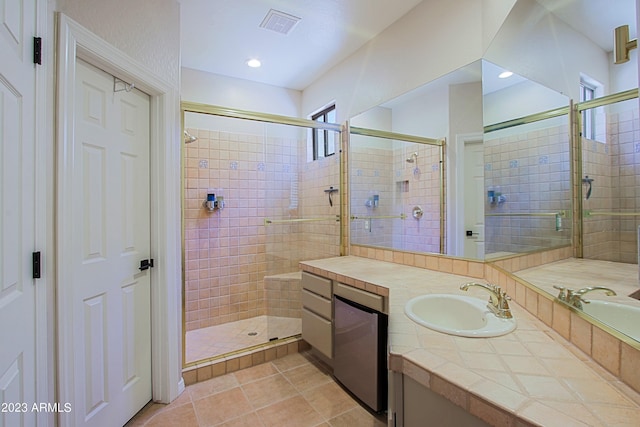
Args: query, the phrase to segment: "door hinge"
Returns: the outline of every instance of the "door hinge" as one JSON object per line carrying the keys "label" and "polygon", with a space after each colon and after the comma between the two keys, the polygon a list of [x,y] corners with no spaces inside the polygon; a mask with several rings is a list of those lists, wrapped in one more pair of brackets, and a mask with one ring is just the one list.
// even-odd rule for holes
{"label": "door hinge", "polygon": [[41,252],[37,251],[39,252],[33,252],[32,255],[32,278],[37,279],[41,278]]}
{"label": "door hinge", "polygon": [[144,259],[146,260],[141,260],[140,263],[139,270],[142,271],[146,270],[150,268],[154,267],[154,260],[152,259]]}
{"label": "door hinge", "polygon": [[34,64],[42,65],[42,41],[41,37],[35,37],[33,38],[34,44],[33,60]]}

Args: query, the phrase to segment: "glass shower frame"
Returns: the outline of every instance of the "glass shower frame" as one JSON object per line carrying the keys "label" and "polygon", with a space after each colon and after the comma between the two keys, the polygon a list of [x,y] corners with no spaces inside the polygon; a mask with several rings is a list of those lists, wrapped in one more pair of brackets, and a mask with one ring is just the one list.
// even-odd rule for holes
{"label": "glass shower frame", "polygon": [[[490,138],[485,136],[485,185],[486,259],[561,247],[571,245],[571,215],[572,207],[570,158],[571,154],[571,106],[566,106],[495,124],[485,127],[485,135],[495,132]],[[506,129],[510,131],[504,134],[497,133]]]}
{"label": "glass shower frame", "polygon": [[[570,221],[572,226],[571,237],[571,244],[575,258],[584,258],[584,221],[594,216],[606,216],[630,218],[640,217],[640,212],[592,212],[583,208],[585,199],[583,177],[585,177],[583,159],[584,151],[581,133],[582,125],[582,111],[608,106],[628,100],[638,99],[639,93],[637,88],[578,103],[570,102],[568,106],[542,112],[496,124],[484,126],[485,133],[542,121],[553,118],[567,115],[570,128],[569,133],[571,188],[571,212],[561,211],[557,212],[504,214],[502,216],[554,216],[564,222]],[[484,216],[501,216],[500,214],[489,214]]]}
{"label": "glass shower frame", "polygon": [[[436,253],[445,254],[445,156],[446,138],[431,138],[379,130],[349,126],[349,157],[348,161],[350,200],[348,205],[349,209],[350,230],[349,239],[352,245],[393,248],[400,250]],[[364,150],[383,152],[378,156],[393,162],[389,171],[379,171],[379,162],[375,164],[374,170],[362,170],[354,167],[355,153],[351,136],[364,137],[372,140],[385,141],[392,145],[392,149],[381,150],[370,147]],[[423,178],[431,174],[437,175],[437,201],[428,201],[433,198],[423,194],[431,188],[419,188],[410,192],[408,187],[418,185],[426,185]],[[423,241],[433,234],[434,228],[437,236],[427,250]],[[431,148],[436,151],[435,155],[424,155]],[[403,168],[409,164],[410,173],[402,173]],[[371,233],[373,238],[361,238]],[[437,227],[428,226],[437,222]],[[420,169],[420,165],[424,170],[424,177]],[[433,209],[433,205],[438,205],[437,209]],[[410,237],[411,242],[405,241]],[[387,235],[385,240],[384,229]],[[376,239],[382,239],[379,243]]]}
{"label": "glass shower frame", "polygon": [[[597,255],[590,253],[585,253],[585,233],[588,233],[586,222],[597,221],[597,218],[622,222],[635,221],[634,244],[631,250],[636,252],[634,258],[621,260],[619,256],[608,260],[618,262],[638,262],[640,235],[639,225],[640,221],[640,215],[637,204],[631,212],[623,207],[615,209],[586,209],[587,200],[586,193],[590,191],[592,183],[588,181],[585,160],[586,151],[581,133],[583,116],[583,112],[615,105],[626,101],[637,100],[639,95],[637,88],[574,104],[572,109],[573,117],[572,142],[574,163],[572,181],[575,198],[574,211],[574,254],[577,258],[600,259]],[[609,133],[609,122],[608,117],[603,120],[606,128],[604,132]],[[635,157],[640,149],[640,142],[635,141]],[[607,141],[604,145],[607,155],[611,144]],[[595,144],[601,144],[601,142],[591,141]],[[638,168],[638,161],[634,164]],[[623,232],[619,228],[617,232]]]}
{"label": "glass shower frame", "polygon": [[[339,124],[319,122],[291,117],[240,110],[195,103],[181,102],[182,126],[185,130],[185,115],[189,113],[200,114],[219,117],[223,120],[234,119],[245,120],[264,123],[263,135],[257,139],[264,139],[264,155],[279,157],[278,153],[273,153],[279,148],[269,148],[267,141],[275,139],[270,137],[267,129],[272,125],[285,127],[290,126],[300,128],[300,134],[304,133],[305,128],[309,134],[311,129],[322,129],[335,135],[337,146],[342,147],[342,128]],[[323,232],[328,227],[337,232],[339,243],[333,242],[332,245],[336,251],[325,256],[335,256],[344,254],[344,245],[342,241],[342,232],[340,220],[344,212],[343,193],[329,194],[338,205],[333,207],[333,212],[338,207],[340,214],[325,218],[299,218],[297,214],[293,220],[287,215],[282,216],[277,209],[264,209],[265,217],[257,227],[264,226],[264,230],[260,232],[265,240],[265,248],[277,248],[287,243],[282,241],[276,236],[270,236],[272,229],[308,229],[312,232]],[[187,360],[186,282],[186,275],[185,248],[183,247],[182,255],[183,259],[183,281],[182,285],[183,295],[183,367],[188,367],[200,363],[211,361],[241,353],[270,344],[276,344],[297,335],[268,338],[272,336],[271,325],[267,324],[267,336],[254,345],[222,354],[211,355],[210,357],[198,357],[198,360]],[[296,287],[286,277],[281,280],[276,274],[276,279],[268,290],[266,284],[263,291],[265,299],[270,295],[292,294],[289,287]],[[342,181],[342,165],[341,149],[335,157],[331,157],[334,180],[339,180],[336,190],[343,188]],[[248,173],[267,176],[274,168],[264,158],[264,162],[257,163],[257,171]],[[283,265],[282,260],[272,260],[265,260],[265,264],[277,267]],[[182,222],[183,242],[185,242],[185,210],[182,209]],[[233,197],[229,194],[224,194],[224,188],[222,193],[228,206]],[[182,155],[182,170],[185,171],[185,150],[183,144]],[[277,312],[283,312],[277,301],[272,311]],[[183,193],[181,200],[185,200],[186,182],[181,186]],[[210,214],[213,219],[217,218],[222,211],[214,212]],[[232,162],[229,167],[233,169],[234,163],[238,164],[238,170],[243,166],[238,162]],[[269,308],[266,300],[263,308],[266,315]],[[281,161],[284,173],[289,167]],[[305,136],[299,136],[298,142],[303,143]],[[297,168],[294,164],[289,172],[295,172]],[[295,190],[297,194],[297,188],[291,188],[292,198]],[[330,219],[335,225],[326,225]],[[292,260],[283,260],[290,265]],[[185,172],[183,172],[183,180],[186,180]],[[264,192],[266,198],[269,187]],[[309,256],[318,258],[317,254]],[[321,190],[313,188],[316,192]],[[323,203],[326,198],[322,197]]]}

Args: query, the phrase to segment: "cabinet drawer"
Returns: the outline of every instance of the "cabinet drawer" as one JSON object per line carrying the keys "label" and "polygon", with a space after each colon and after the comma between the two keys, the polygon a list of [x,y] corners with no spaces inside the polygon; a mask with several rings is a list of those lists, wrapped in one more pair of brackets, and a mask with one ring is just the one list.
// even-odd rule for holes
{"label": "cabinet drawer", "polygon": [[327,319],[331,319],[331,300],[326,299],[320,296],[303,289],[302,292],[302,306],[307,309]]}
{"label": "cabinet drawer", "polygon": [[313,347],[331,359],[332,357],[332,325],[331,321],[325,319],[304,308],[302,310],[302,338]]}
{"label": "cabinet drawer", "polygon": [[314,275],[303,271],[302,274],[302,287],[312,292],[330,299],[332,296],[331,280],[326,278]]}
{"label": "cabinet drawer", "polygon": [[346,285],[338,283],[334,289],[334,293],[349,300],[370,308],[380,312],[384,312],[384,297]]}

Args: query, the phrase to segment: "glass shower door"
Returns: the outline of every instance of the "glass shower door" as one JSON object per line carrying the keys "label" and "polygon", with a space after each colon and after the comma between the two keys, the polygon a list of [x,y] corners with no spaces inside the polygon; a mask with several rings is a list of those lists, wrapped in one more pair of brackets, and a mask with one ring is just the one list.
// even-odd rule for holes
{"label": "glass shower door", "polygon": [[[312,128],[274,124],[266,124],[265,128],[263,165],[264,217],[262,223],[265,241],[265,272],[263,278],[264,300],[269,340],[288,338],[301,333],[301,277],[299,261],[340,256],[340,150],[336,150],[336,154],[314,160],[311,151],[313,147],[309,137]],[[323,131],[336,147],[340,147],[340,133],[336,131]]]}
{"label": "glass shower door", "polygon": [[631,99],[583,111],[583,115],[587,115],[595,119],[598,131],[594,139],[582,139],[581,201],[583,214],[582,233],[583,258],[638,264],[638,246],[640,234],[640,135],[638,99]]}
{"label": "glass shower door", "polygon": [[[229,109],[218,111],[213,107],[184,111],[183,192],[184,321],[185,367],[203,361],[240,354],[278,339],[294,336],[301,332],[300,276],[298,263],[302,260],[339,256],[340,252],[340,192],[340,160],[338,154],[316,161],[308,161],[309,128],[290,124],[271,123],[274,117],[242,111],[241,117],[228,117]],[[326,130],[339,143],[339,131]],[[296,118],[282,118],[283,122],[306,122]],[[327,127],[340,128],[336,125],[322,124]]]}
{"label": "glass shower door", "polygon": [[442,252],[442,179],[440,159],[440,146],[375,136],[351,133],[350,138],[350,224],[351,243],[358,245],[392,248],[400,250],[438,253]]}

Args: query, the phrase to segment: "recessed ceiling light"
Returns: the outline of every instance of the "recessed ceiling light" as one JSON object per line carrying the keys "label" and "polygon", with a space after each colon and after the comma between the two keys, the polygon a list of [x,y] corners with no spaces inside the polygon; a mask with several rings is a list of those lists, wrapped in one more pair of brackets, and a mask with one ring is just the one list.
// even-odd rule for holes
{"label": "recessed ceiling light", "polygon": [[261,65],[261,61],[257,59],[253,58],[248,60],[247,63],[248,66],[254,68],[259,68]]}
{"label": "recessed ceiling light", "polygon": [[510,77],[513,75],[513,72],[507,71],[503,71],[505,72],[500,73],[498,77],[502,79]]}

